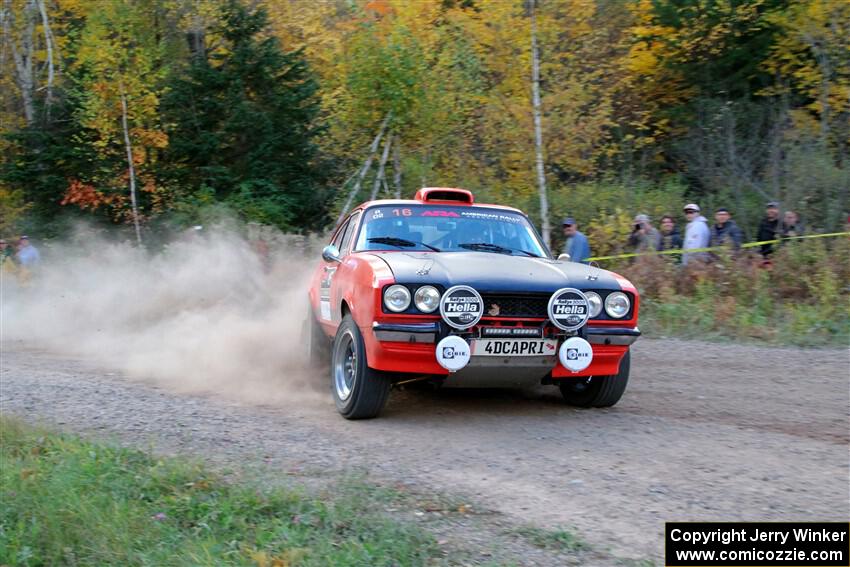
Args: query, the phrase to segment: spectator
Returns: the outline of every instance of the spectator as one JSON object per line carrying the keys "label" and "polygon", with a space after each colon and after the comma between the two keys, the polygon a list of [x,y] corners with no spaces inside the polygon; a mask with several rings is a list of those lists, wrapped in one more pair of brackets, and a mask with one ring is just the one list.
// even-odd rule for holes
{"label": "spectator", "polygon": [[20,237],[18,245],[17,259],[19,264],[23,267],[30,269],[36,266],[40,261],[40,255],[36,247],[29,242],[28,236],[25,235]]}
{"label": "spectator", "polygon": [[737,225],[726,208],[718,208],[715,214],[715,218],[716,222],[711,229],[710,245],[713,247],[718,246],[731,245],[734,251],[740,250],[743,238],[741,229]]}
{"label": "spectator", "polygon": [[13,273],[15,269],[15,260],[14,251],[12,247],[8,245],[7,241],[4,239],[0,239],[0,273]]}
{"label": "spectator", "polygon": [[660,225],[660,237],[657,251],[672,250],[677,250],[682,248],[682,238],[677,226],[673,217],[669,215],[666,215],[661,218]]}
{"label": "spectator", "polygon": [[[692,250],[704,248],[708,246],[710,239],[710,231],[705,217],[699,214],[700,210],[699,206],[693,203],[685,206],[684,211],[688,223],[685,229],[685,236],[683,246],[684,250]],[[705,251],[698,253],[689,253],[683,254],[682,261],[682,265],[687,265],[690,261],[697,260],[707,260],[709,257]]]}
{"label": "spectator", "polygon": [[636,252],[653,251],[658,249],[661,240],[659,231],[651,225],[649,217],[644,214],[639,214],[634,219],[633,230],[628,241],[628,245]]}
{"label": "spectator", "polygon": [[[779,208],[777,202],[769,202],[766,206],[766,215],[760,223],[757,236],[757,240],[761,242],[765,241],[776,240],[780,231],[779,222]],[[773,250],[773,243],[762,244],[760,250],[763,257],[768,258]]]}
{"label": "spectator", "polygon": [[4,263],[8,259],[14,259],[15,252],[12,247],[8,245],[7,241],[4,239],[0,239],[0,263]]}
{"label": "spectator", "polygon": [[781,234],[782,238],[788,238],[798,236],[802,236],[804,233],[803,228],[799,220],[798,214],[793,211],[789,210],[784,213]]}
{"label": "spectator", "polygon": [[564,246],[564,252],[570,256],[570,260],[574,262],[589,263],[585,260],[590,257],[591,253],[588,241],[585,235],[577,229],[577,224],[573,218],[569,217],[563,220],[563,232],[566,238]]}

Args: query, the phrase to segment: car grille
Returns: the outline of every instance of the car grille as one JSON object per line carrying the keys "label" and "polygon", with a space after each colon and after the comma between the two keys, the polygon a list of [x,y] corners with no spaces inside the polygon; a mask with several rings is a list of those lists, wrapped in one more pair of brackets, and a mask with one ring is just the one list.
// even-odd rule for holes
{"label": "car grille", "polygon": [[[521,318],[547,318],[547,309],[550,295],[518,295],[486,294],[481,294],[484,302],[484,316],[508,317]],[[498,306],[498,315],[491,314],[494,306]]]}

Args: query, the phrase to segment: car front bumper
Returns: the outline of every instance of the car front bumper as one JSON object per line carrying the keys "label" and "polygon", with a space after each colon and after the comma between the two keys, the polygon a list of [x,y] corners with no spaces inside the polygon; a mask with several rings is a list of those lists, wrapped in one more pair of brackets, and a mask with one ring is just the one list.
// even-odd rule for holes
{"label": "car front bumper", "polygon": [[[472,356],[467,367],[451,376],[446,385],[478,386],[514,385],[521,376],[524,381],[538,380],[551,372],[553,378],[611,375],[618,373],[620,360],[641,334],[638,328],[587,327],[586,338],[593,348],[593,361],[584,371],[573,372],[563,367],[555,356],[527,357]],[[373,322],[370,329],[362,329],[370,367],[378,370],[419,374],[450,375],[448,371],[437,363],[435,355],[435,344],[440,338],[441,333],[440,322],[390,323]]]}

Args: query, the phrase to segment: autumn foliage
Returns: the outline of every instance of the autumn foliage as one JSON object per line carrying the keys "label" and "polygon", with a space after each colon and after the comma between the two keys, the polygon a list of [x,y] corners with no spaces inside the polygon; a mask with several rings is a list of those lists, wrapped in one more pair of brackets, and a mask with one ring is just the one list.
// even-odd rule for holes
{"label": "autumn foliage", "polygon": [[[140,214],[147,227],[162,221],[195,224],[210,206],[222,206],[248,219],[297,230],[318,230],[333,222],[354,184],[345,182],[360,168],[385,117],[392,117],[375,159],[388,155],[386,183],[371,168],[356,199],[395,193],[397,182],[406,196],[424,184],[469,187],[483,200],[512,203],[537,216],[531,88],[530,0],[329,0],[320,2],[211,0],[194,1],[98,2],[91,0],[10,0],[3,3],[4,53],[0,74],[1,188],[22,197],[28,213],[17,217],[16,226],[60,227],[58,221],[75,209],[105,222],[126,222],[130,161],[137,177]],[[617,250],[630,215],[678,213],[685,198],[708,207],[727,206],[751,237],[768,199],[799,211],[808,228],[839,229],[850,206],[850,56],[850,3],[821,0],[534,0],[540,49],[543,149],[552,225],[563,215],[576,216],[601,250]],[[34,63],[30,74],[17,60]]]}

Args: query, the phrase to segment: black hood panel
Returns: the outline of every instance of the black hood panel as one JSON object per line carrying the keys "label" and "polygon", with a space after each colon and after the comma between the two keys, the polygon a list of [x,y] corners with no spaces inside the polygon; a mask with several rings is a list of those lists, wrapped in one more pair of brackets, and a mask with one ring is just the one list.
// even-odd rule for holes
{"label": "black hood panel", "polygon": [[465,252],[389,252],[370,252],[385,261],[392,271],[397,282],[408,284],[436,284],[447,288],[457,285],[468,285],[481,292],[550,293],[565,286],[583,289],[620,290],[620,285],[611,272],[579,263],[554,261],[546,258],[536,258],[475,251]]}

